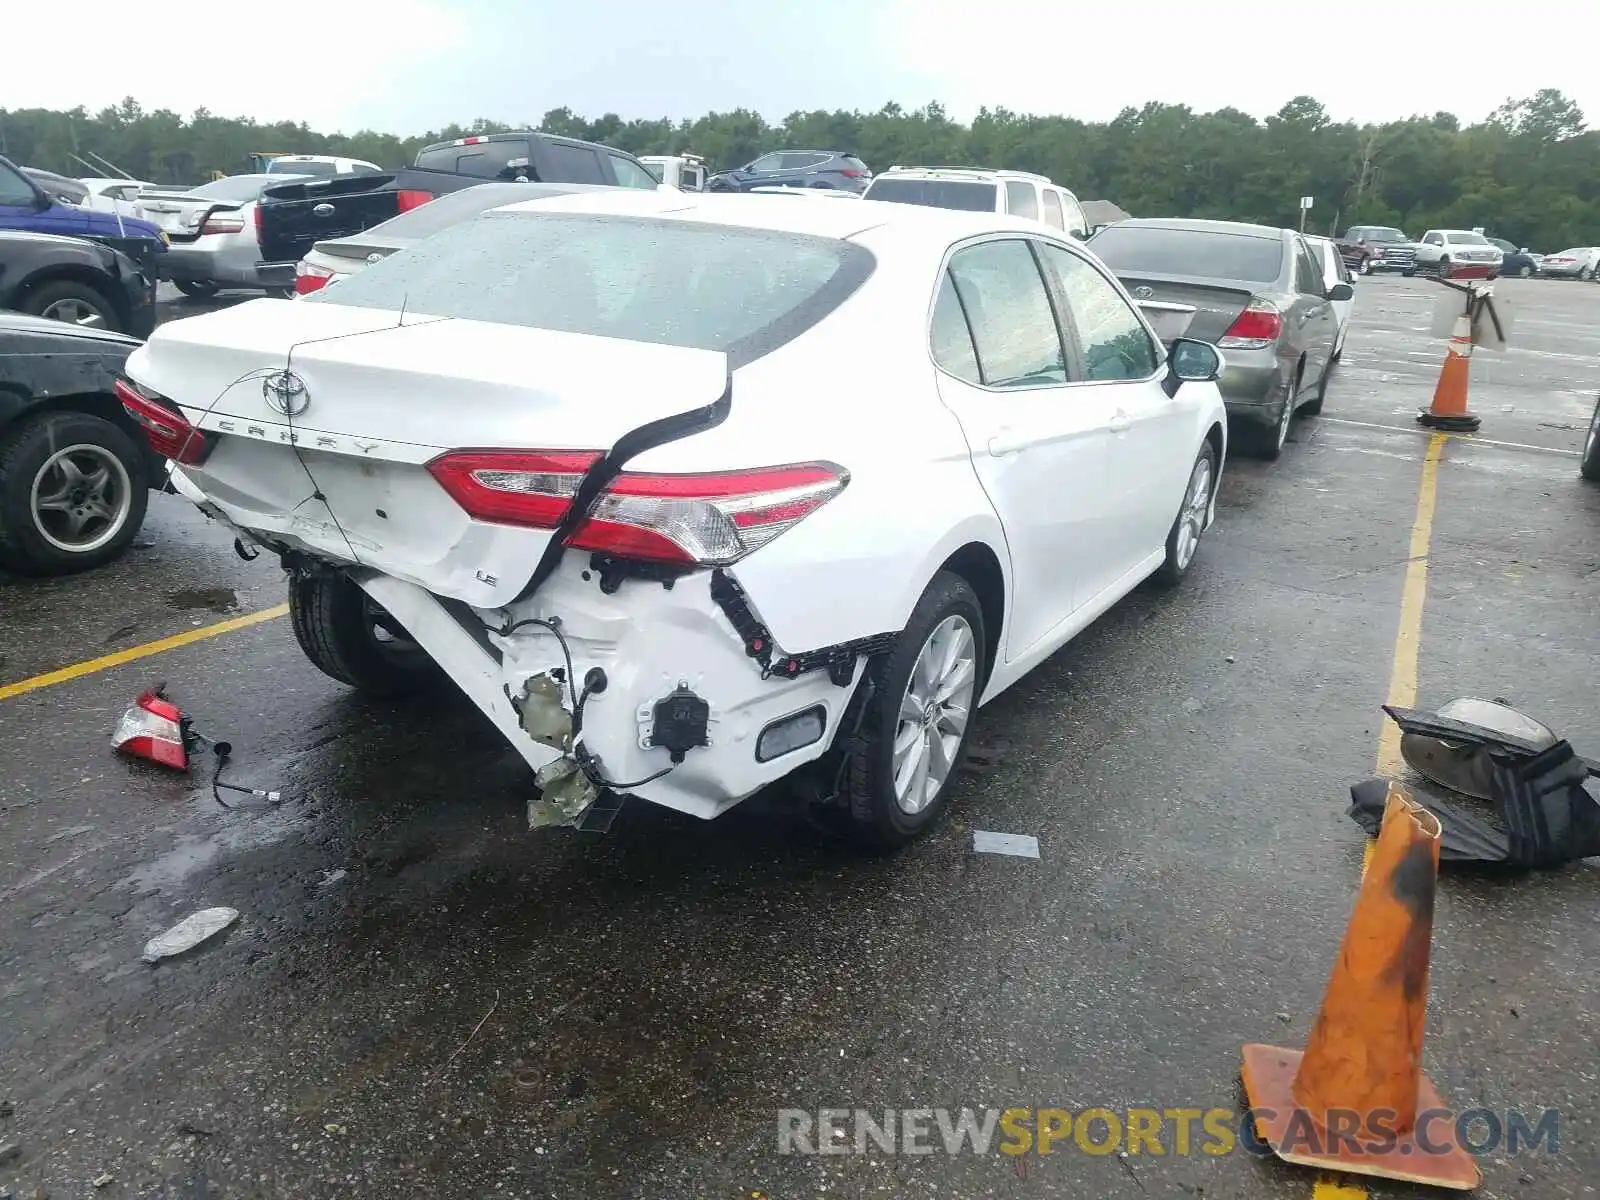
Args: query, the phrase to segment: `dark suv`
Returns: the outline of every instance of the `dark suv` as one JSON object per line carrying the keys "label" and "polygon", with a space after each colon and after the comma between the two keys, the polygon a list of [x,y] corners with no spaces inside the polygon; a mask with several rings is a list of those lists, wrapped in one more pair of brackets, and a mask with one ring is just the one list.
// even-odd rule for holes
{"label": "dark suv", "polygon": [[862,193],[871,181],[873,172],[859,158],[844,152],[824,150],[786,150],[765,154],[740,169],[713,176],[708,183],[708,190],[743,192],[754,188],[775,186],[824,188]]}

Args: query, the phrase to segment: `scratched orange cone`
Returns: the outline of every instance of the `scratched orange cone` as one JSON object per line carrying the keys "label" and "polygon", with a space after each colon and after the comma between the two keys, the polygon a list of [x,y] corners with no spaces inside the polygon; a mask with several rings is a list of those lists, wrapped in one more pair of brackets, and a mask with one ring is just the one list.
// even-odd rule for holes
{"label": "scratched orange cone", "polygon": [[1285,1162],[1462,1190],[1475,1189],[1481,1178],[1472,1155],[1460,1144],[1455,1119],[1421,1069],[1432,926],[1441,827],[1436,817],[1391,783],[1381,830],[1305,1051],[1256,1044],[1244,1045],[1242,1075],[1259,1137]]}
{"label": "scratched orange cone", "polygon": [[1464,314],[1457,318],[1430,407],[1419,412],[1417,420],[1421,425],[1453,432],[1476,432],[1481,426],[1481,418],[1468,410],[1470,363],[1473,345],[1471,319]]}

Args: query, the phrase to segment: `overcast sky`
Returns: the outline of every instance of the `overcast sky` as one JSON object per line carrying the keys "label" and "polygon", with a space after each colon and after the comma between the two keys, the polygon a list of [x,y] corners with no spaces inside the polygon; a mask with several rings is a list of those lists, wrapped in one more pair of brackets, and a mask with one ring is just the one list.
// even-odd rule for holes
{"label": "overcast sky", "polygon": [[[585,116],[682,117],[746,106],[775,121],[796,109],[877,108],[891,99],[911,107],[936,99],[962,121],[984,105],[1099,120],[1152,100],[1186,103],[1202,111],[1230,105],[1262,117],[1301,92],[1319,97],[1335,119],[1381,120],[1444,110],[1475,122],[1505,99],[1555,86],[1600,126],[1600,7],[1591,0],[1525,0],[1497,11],[1466,1],[1204,4],[1194,0],[1156,0],[1127,4],[1080,0],[595,0],[586,5],[543,0],[277,0],[219,9],[179,4],[150,9],[124,0],[75,0],[63,10],[23,0],[4,0],[7,53],[0,74],[0,108],[104,106],[132,94],[147,108],[304,121],[318,130],[417,133],[477,117],[530,122],[562,104]],[[71,39],[63,40],[60,13],[71,16]]]}

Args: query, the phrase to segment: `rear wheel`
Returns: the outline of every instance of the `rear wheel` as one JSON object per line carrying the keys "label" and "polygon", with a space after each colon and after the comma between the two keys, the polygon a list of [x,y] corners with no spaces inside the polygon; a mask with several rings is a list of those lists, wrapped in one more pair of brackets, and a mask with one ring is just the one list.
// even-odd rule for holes
{"label": "rear wheel", "polygon": [[197,299],[208,298],[216,295],[219,289],[216,284],[208,281],[175,281],[174,284],[182,294],[188,297]]}
{"label": "rear wheel", "polygon": [[307,658],[327,676],[368,693],[383,696],[402,696],[426,690],[441,678],[435,664],[408,634],[349,577],[335,572],[295,573],[289,577],[289,608],[295,636]]}
{"label": "rear wheel", "polygon": [[1364,257],[1360,260],[1358,268],[1359,274],[1366,276],[1371,274],[1373,269],[1372,262],[1370,257]]}
{"label": "rear wheel", "polygon": [[1312,416],[1318,416],[1323,410],[1324,404],[1333,369],[1333,364],[1337,359],[1337,353],[1324,368],[1316,393],[1312,400],[1301,406],[1298,411],[1301,415]]}
{"label": "rear wheel", "polygon": [[1532,276],[1534,272],[1534,267],[1530,264],[1524,264],[1518,268],[1518,275],[1523,278],[1528,278]]}
{"label": "rear wheel", "polygon": [[1441,257],[1436,266],[1437,272],[1440,278],[1448,278],[1451,268],[1451,263],[1449,257]]}
{"label": "rear wheel", "polygon": [[892,651],[871,664],[876,695],[848,752],[842,794],[858,839],[873,849],[887,852],[907,845],[930,829],[942,814],[971,735],[972,719],[987,671],[984,620],[978,597],[963,577],[943,571],[928,585]]}
{"label": "rear wheel", "polygon": [[15,572],[38,576],[62,575],[98,567],[121,555],[140,530],[148,502],[145,455],[120,427],[89,413],[56,411],[19,423],[0,439],[0,564]]}
{"label": "rear wheel", "polygon": [[24,311],[33,315],[90,328],[103,329],[120,332],[120,324],[115,308],[105,296],[91,286],[71,280],[60,280],[45,283],[31,290],[23,302]]}
{"label": "rear wheel", "polygon": [[1596,406],[1587,432],[1580,462],[1580,474],[1587,480],[1600,482],[1600,398],[1597,398]]}

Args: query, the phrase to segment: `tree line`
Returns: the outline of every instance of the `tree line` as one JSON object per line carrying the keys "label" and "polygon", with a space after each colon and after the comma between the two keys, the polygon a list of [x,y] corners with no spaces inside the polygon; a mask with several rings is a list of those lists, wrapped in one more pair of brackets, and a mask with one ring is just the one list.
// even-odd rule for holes
{"label": "tree line", "polygon": [[1307,231],[1338,232],[1353,224],[1398,225],[1414,237],[1429,227],[1486,228],[1490,233],[1545,252],[1600,242],[1600,131],[1588,132],[1583,112],[1559,91],[1547,88],[1523,100],[1509,100],[1483,121],[1467,126],[1446,112],[1371,125],[1335,122],[1313,97],[1299,96],[1262,121],[1232,107],[1202,114],[1182,105],[1150,103],[1102,123],[985,108],[968,125],[952,121],[939,103],[909,110],[893,102],[872,113],[844,110],[795,112],[776,125],[745,109],[682,120],[587,118],[561,107],[520,125],[481,120],[408,137],[370,131],[323,135],[302,124],[219,117],[202,108],[186,118],[166,109],[147,112],[132,97],[102,111],[0,110],[0,153],[19,163],[72,175],[94,174],[76,159],[92,151],[134,176],[165,184],[193,184],[223,173],[247,172],[252,153],[287,152],[345,155],[392,167],[409,164],[423,145],[462,136],[530,127],[600,142],[637,154],[697,153],[718,169],[737,167],[774,148],[826,148],[854,152],[880,173],[892,164],[962,164],[1027,170],[1047,175],[1086,199],[1109,199],[1135,216],[1187,216],[1297,225],[1300,196],[1313,197]]}

